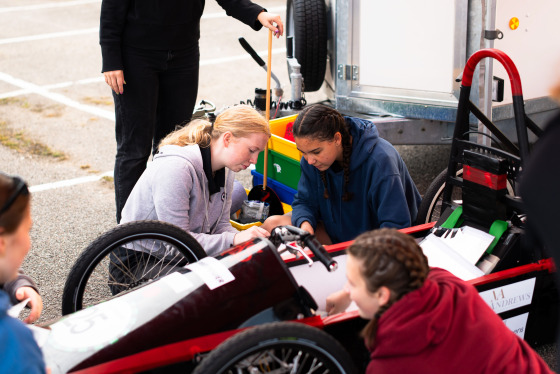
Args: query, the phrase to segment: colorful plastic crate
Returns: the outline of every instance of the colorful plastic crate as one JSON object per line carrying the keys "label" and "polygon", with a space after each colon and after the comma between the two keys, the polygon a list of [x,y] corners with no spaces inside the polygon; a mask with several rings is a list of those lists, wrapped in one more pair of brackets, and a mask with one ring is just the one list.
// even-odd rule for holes
{"label": "colorful plastic crate", "polygon": [[[296,190],[297,188],[301,173],[301,169],[300,162],[277,152],[273,150],[269,150],[267,176],[272,179]],[[258,160],[256,164],[256,171],[264,175],[264,153],[262,152],[258,155]]]}
{"label": "colorful plastic crate", "polygon": [[273,150],[279,153],[300,162],[302,156],[296,146],[295,142],[285,139],[287,124],[293,123],[297,117],[297,115],[293,115],[273,120],[270,121],[270,127],[272,135],[268,143],[269,150]]}
{"label": "colorful plastic crate", "polygon": [[[293,201],[296,190],[292,188],[270,178],[267,178],[267,186],[271,188],[278,196],[282,202],[291,205]],[[262,185],[264,179],[262,174],[257,172],[256,170],[252,170],[251,173],[253,176],[253,186]]]}

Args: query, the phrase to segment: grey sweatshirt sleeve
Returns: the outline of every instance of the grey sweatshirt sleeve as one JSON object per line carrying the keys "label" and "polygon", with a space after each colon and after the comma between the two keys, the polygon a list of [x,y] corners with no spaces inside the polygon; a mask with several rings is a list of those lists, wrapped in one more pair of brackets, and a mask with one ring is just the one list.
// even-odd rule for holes
{"label": "grey sweatshirt sleeve", "polygon": [[171,165],[171,167],[159,168],[152,184],[152,196],[157,219],[171,223],[190,233],[201,245],[208,255],[215,255],[230,247],[233,243],[233,239],[237,231],[229,223],[229,207],[224,215],[231,230],[225,230],[220,225],[220,230],[216,229],[214,234],[205,233],[209,231],[207,197],[195,168],[190,162],[182,162],[179,170],[177,165]]}
{"label": "grey sweatshirt sleeve", "polygon": [[27,286],[32,288],[38,292],[37,286],[36,285],[31,278],[24,274],[24,273],[20,268],[18,271],[18,277],[14,280],[6,283],[2,285],[2,289],[9,294],[11,303],[16,305],[19,301],[16,297],[16,291],[21,287]]}

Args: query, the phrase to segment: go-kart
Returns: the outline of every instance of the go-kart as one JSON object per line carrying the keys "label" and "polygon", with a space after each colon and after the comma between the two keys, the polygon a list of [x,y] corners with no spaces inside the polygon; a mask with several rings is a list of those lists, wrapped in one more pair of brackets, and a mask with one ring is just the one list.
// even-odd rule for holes
{"label": "go-kart", "polygon": [[[257,372],[332,373],[351,373],[355,371],[354,361],[336,338],[316,328],[325,325],[324,319],[317,314],[319,308],[313,299],[322,300],[327,296],[310,295],[301,284],[309,280],[311,290],[319,283],[325,295],[341,288],[345,280],[344,271],[333,272],[339,265],[330,257],[341,258],[340,266],[344,265],[344,250],[340,249],[328,253],[312,235],[298,228],[287,226],[276,228],[269,239],[255,239],[237,246],[216,257],[206,257],[182,267],[170,274],[138,286],[132,291],[118,293],[117,297],[68,315],[46,327],[40,340],[47,364],[53,373],[68,372],[134,372],[163,367],[179,362],[183,363],[182,369],[199,373],[253,373]],[[309,267],[313,262],[312,257],[324,264],[325,268]],[[256,325],[261,327],[242,332],[247,328]],[[298,253],[298,259],[291,253]]]}
{"label": "go-kart", "polygon": [[[268,239],[256,239],[232,248],[215,258],[207,257],[198,243],[184,231],[165,223],[149,221],[121,225],[94,241],[83,253],[69,275],[63,295],[63,318],[45,327],[42,349],[53,372],[139,372],[153,370],[204,373],[350,373],[364,371],[369,357],[358,332],[365,324],[354,308],[333,316],[324,315],[326,296],[342,288],[345,282],[345,249],[350,242],[323,247],[308,233],[293,227],[278,227]],[[506,223],[491,251],[480,258],[491,264],[473,276],[465,278],[513,331],[533,346],[554,342],[558,312],[558,296],[554,280],[554,264],[539,247],[524,241],[526,220],[522,202],[515,193],[517,179],[528,151],[527,134],[519,76],[511,60],[498,50],[484,50],[472,55],[465,68],[449,166],[437,183],[436,193],[430,199],[422,224],[402,230],[422,241],[438,233],[453,233],[461,223],[488,232],[495,220]],[[512,82],[519,148],[495,130],[489,120],[481,119],[508,149],[502,150],[469,141],[469,112],[482,116],[468,100],[473,72],[479,60],[485,57],[497,58],[507,69]],[[326,266],[309,266],[316,259]],[[459,196],[452,189],[463,190]]]}
{"label": "go-kart", "polygon": [[[353,373],[364,372],[369,357],[359,333],[367,321],[360,319],[355,308],[334,316],[325,316],[325,296],[342,288],[345,282],[345,252],[348,242],[330,246],[326,252],[311,234],[294,227],[277,227],[269,239],[255,239],[232,248],[216,258],[205,257],[165,276],[154,279],[110,299],[68,315],[42,329],[39,340],[47,362],[53,373],[114,373],[147,371],[209,373]],[[496,312],[532,345],[553,342],[558,305],[551,261],[544,259],[470,280],[488,303],[494,303]],[[403,231],[419,238],[428,235],[434,223],[412,227]],[[512,250],[507,260],[517,260],[517,250]],[[325,266],[309,265],[315,260],[322,262]],[[107,277],[104,288],[109,288]]]}

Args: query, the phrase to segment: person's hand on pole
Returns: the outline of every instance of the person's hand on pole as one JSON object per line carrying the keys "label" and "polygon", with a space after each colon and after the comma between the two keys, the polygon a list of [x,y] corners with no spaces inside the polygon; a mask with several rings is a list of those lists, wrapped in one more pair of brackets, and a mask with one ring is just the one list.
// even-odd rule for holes
{"label": "person's hand on pole", "polygon": [[114,71],[107,71],[103,73],[105,78],[106,82],[116,94],[123,94],[124,90],[124,84],[126,84],[124,78],[124,74],[123,70],[116,70]]}
{"label": "person's hand on pole", "polygon": [[258,16],[258,21],[265,27],[273,31],[273,32],[277,38],[283,35],[283,24],[280,15],[270,13],[263,11]]}

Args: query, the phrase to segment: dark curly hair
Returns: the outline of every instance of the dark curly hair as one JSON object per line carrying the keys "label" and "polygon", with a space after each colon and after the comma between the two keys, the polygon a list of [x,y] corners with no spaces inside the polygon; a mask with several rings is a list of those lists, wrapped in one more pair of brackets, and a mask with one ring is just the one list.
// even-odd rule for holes
{"label": "dark curly hair", "polygon": [[378,310],[374,317],[361,332],[369,348],[374,344],[378,321],[382,314],[394,303],[410,292],[420,288],[424,283],[429,272],[428,260],[413,237],[402,233],[395,229],[384,228],[363,233],[356,238],[354,242],[347,250],[348,254],[361,261],[361,274],[365,281],[368,291],[375,292],[382,286],[386,287],[392,292],[389,301]]}
{"label": "dark curly hair", "polygon": [[[303,137],[313,138],[322,141],[332,141],[337,131],[342,135],[343,161],[342,165],[344,173],[344,192],[342,200],[347,201],[351,200],[354,195],[346,190],[349,183],[350,165],[350,158],[352,151],[351,135],[350,134],[344,118],[337,110],[328,106],[321,104],[315,104],[302,110],[296,119],[293,125],[293,133],[294,137]],[[324,198],[328,200],[329,196],[326,175],[326,171],[321,171],[320,175],[324,185]]]}

